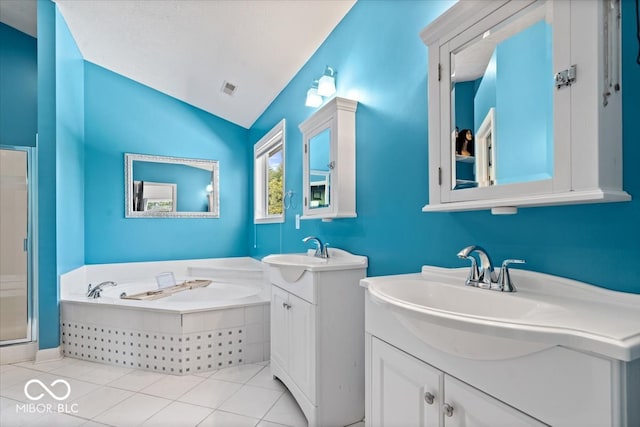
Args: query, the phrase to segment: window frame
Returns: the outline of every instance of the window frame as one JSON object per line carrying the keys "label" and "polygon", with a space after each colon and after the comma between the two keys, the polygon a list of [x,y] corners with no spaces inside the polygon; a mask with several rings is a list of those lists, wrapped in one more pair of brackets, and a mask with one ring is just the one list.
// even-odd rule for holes
{"label": "window frame", "polygon": [[[286,122],[283,118],[279,123],[274,126],[267,134],[254,144],[254,224],[277,223],[285,223],[285,212],[284,199],[285,195],[286,143]],[[268,186],[268,161],[271,155],[280,149],[282,153],[282,192],[283,208],[281,214],[269,215],[268,210],[269,191]]]}

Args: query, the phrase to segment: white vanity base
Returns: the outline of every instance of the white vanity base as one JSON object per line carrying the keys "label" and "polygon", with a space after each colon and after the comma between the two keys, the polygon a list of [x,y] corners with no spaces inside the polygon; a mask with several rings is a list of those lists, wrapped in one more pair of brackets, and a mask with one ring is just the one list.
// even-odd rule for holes
{"label": "white vanity base", "polygon": [[[595,427],[640,426],[640,359],[624,362],[557,346],[521,356],[498,360],[478,360],[465,358],[441,351],[421,341],[401,323],[396,314],[371,300],[367,291],[366,306],[366,426],[378,427],[402,425],[403,421],[414,426],[467,426],[472,425],[513,427],[518,425]],[[449,404],[453,409],[452,417],[444,415]],[[427,392],[434,395],[433,403],[429,405]]]}

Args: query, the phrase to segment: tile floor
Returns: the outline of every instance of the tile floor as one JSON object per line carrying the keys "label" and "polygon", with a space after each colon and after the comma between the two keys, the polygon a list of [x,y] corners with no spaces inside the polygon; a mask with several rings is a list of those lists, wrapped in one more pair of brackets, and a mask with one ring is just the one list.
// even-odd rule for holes
{"label": "tile floor", "polygon": [[[0,427],[27,426],[59,427],[94,426],[156,426],[179,427],[186,426],[257,427],[307,426],[306,419],[286,388],[271,376],[268,362],[243,365],[195,375],[176,376],[99,364],[70,358],[36,364],[28,362],[0,366]],[[70,396],[57,402],[39,383],[30,383],[27,393],[34,398],[43,393],[41,400],[30,400],[25,394],[25,385],[32,379],[38,380],[57,396],[63,397],[67,386],[53,382],[63,378],[70,386]],[[352,427],[364,427],[362,421]]]}

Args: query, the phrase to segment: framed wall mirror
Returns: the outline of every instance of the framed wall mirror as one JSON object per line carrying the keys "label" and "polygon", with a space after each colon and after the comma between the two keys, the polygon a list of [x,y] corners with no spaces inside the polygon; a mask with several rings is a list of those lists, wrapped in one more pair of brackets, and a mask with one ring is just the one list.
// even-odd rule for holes
{"label": "framed wall mirror", "polygon": [[174,217],[215,218],[219,217],[219,182],[218,161],[125,153],[125,218]]}

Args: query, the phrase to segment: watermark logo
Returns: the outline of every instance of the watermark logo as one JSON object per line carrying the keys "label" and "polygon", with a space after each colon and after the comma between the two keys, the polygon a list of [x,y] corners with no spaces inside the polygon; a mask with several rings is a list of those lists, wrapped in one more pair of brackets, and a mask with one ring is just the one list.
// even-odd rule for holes
{"label": "watermark logo", "polygon": [[32,384],[38,384],[45,391],[54,399],[59,401],[66,400],[69,396],[71,392],[71,388],[69,383],[65,380],[61,379],[54,380],[50,385],[52,387],[60,383],[65,385],[67,390],[65,394],[61,396],[58,396],[41,381],[37,379],[32,379],[25,384],[24,388],[24,392],[25,396],[31,400],[36,401],[41,399],[44,395],[44,393],[40,393],[40,394],[36,396],[32,396],[29,392],[29,386]]}
{"label": "watermark logo", "polygon": [[[30,400],[35,402],[41,400],[47,394],[52,398],[59,402],[66,400],[71,395],[71,386],[65,379],[57,379],[48,386],[38,379],[31,379],[24,385],[24,394]],[[16,405],[16,412],[21,413],[38,414],[55,413],[78,414],[78,404],[59,403],[55,404],[51,403],[22,403]],[[59,394],[58,394],[51,389],[55,389]],[[57,387],[58,383],[62,385]]]}

